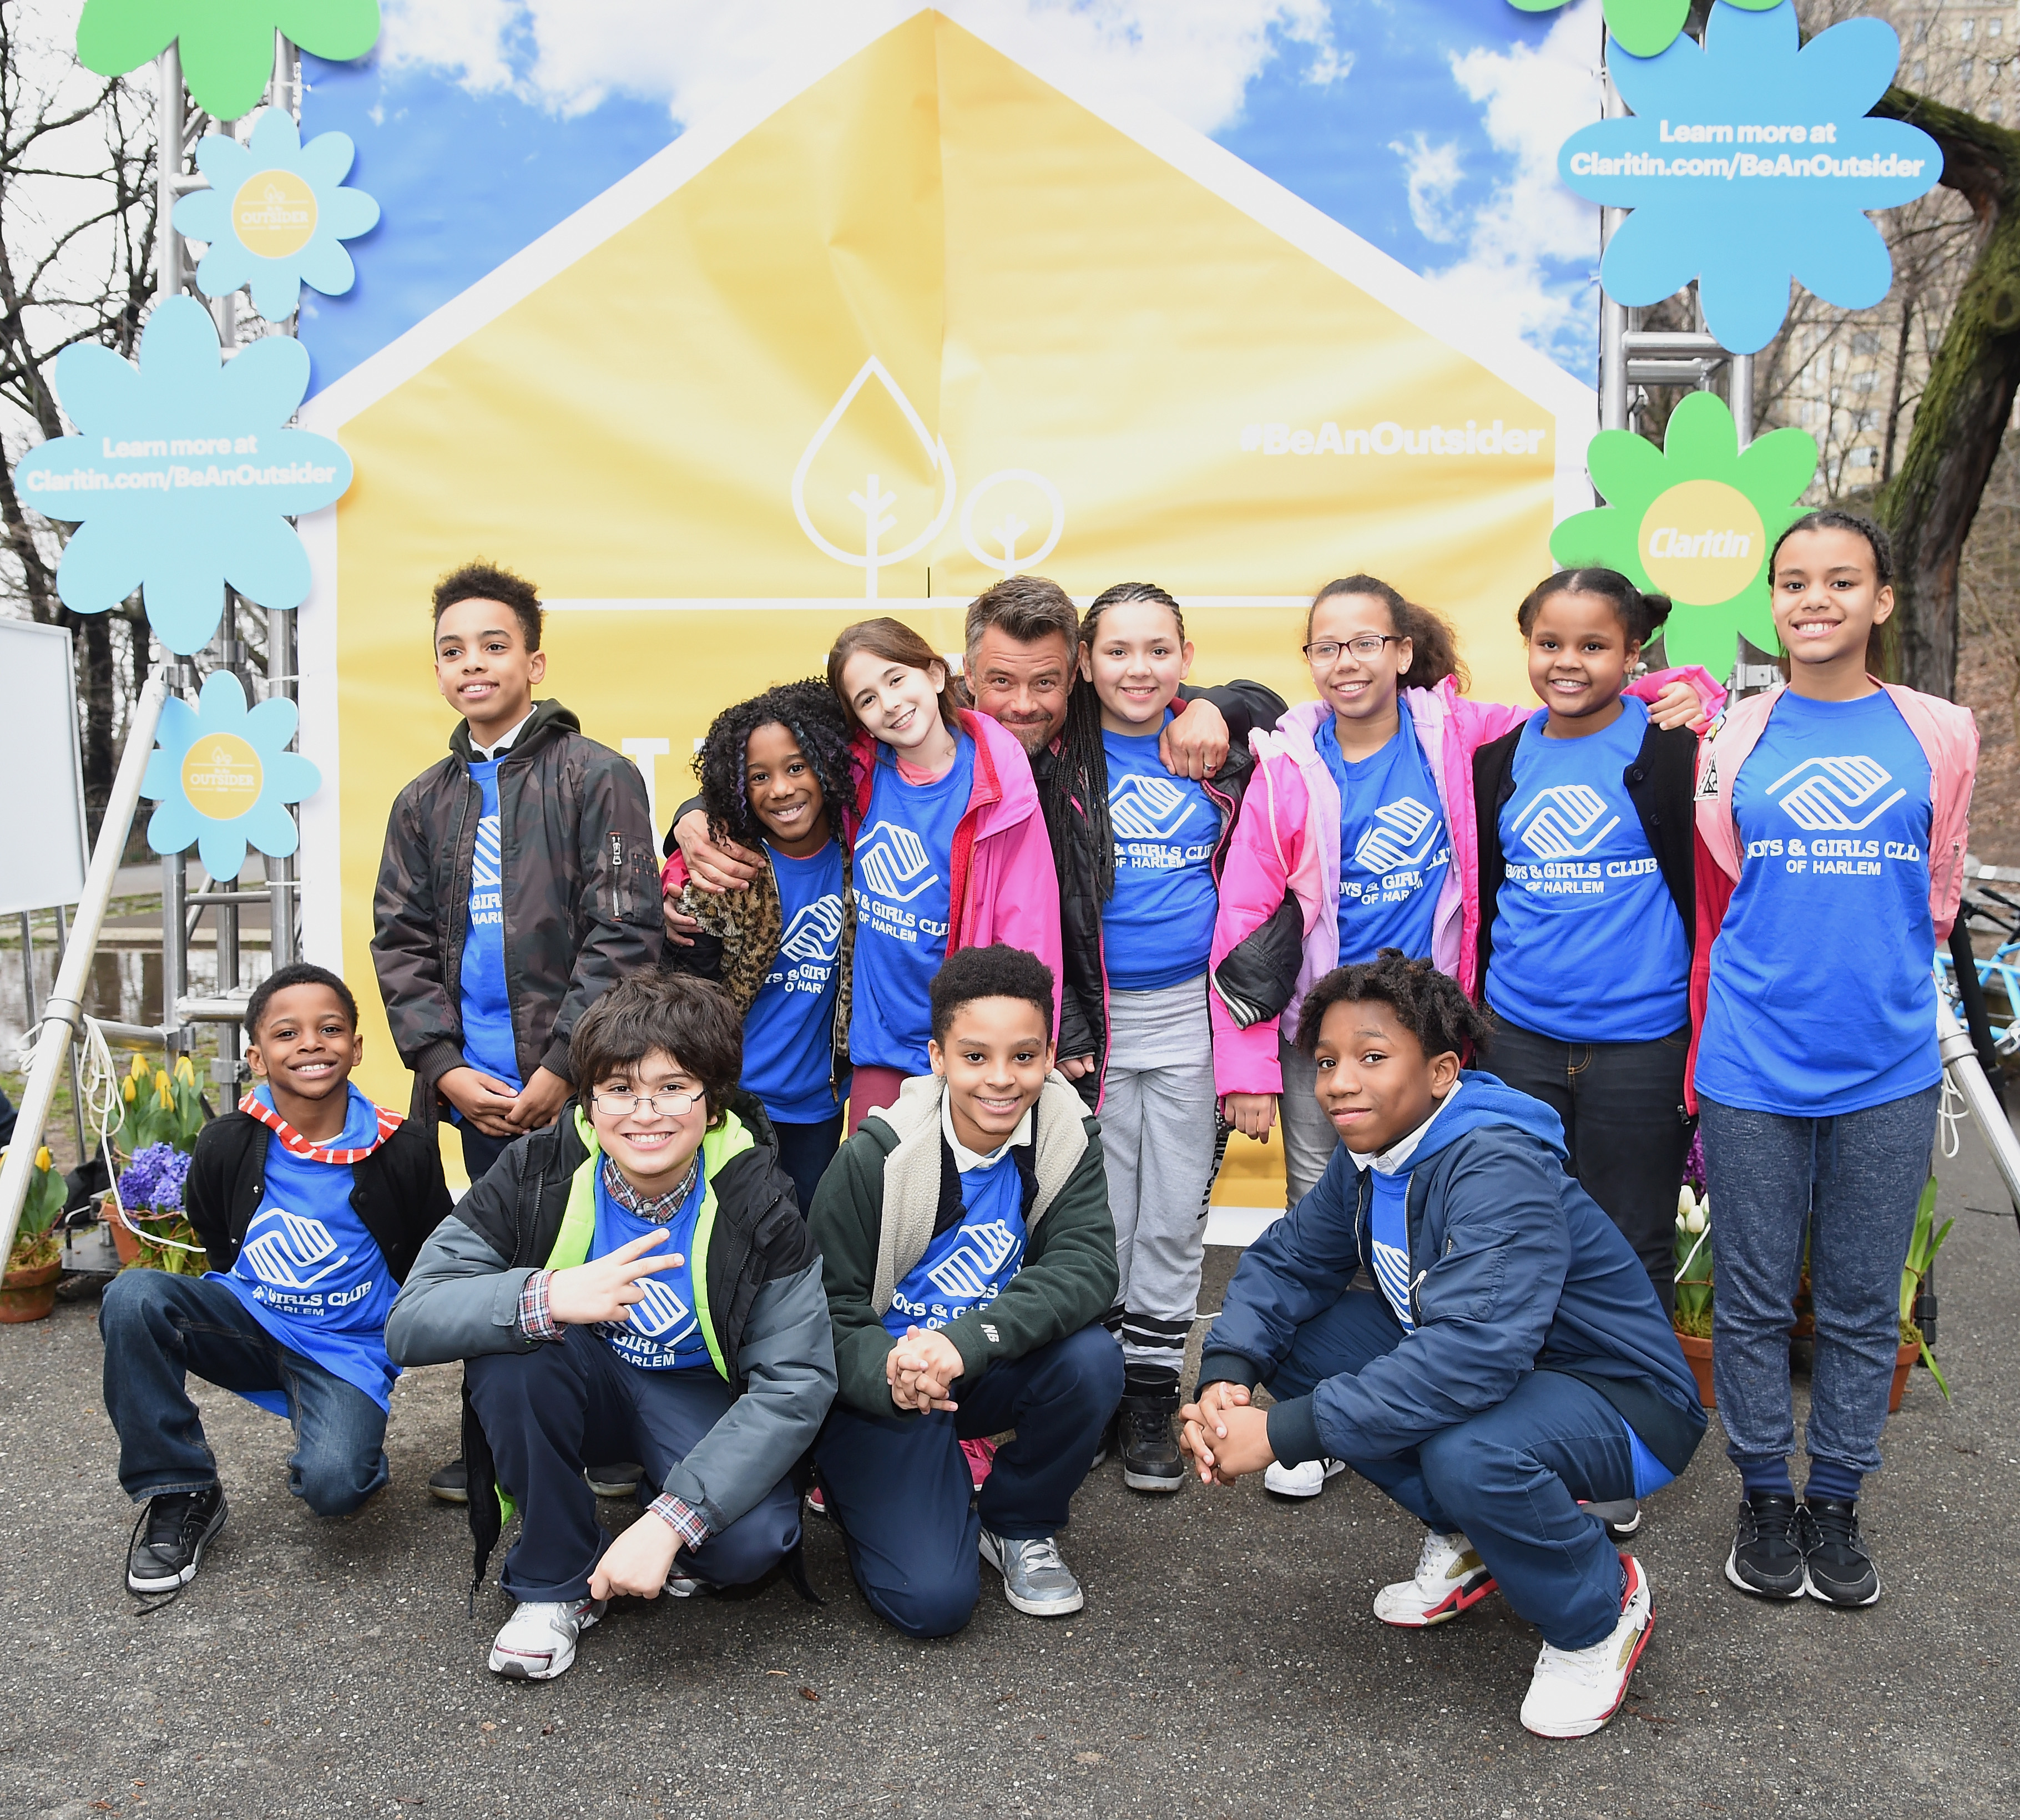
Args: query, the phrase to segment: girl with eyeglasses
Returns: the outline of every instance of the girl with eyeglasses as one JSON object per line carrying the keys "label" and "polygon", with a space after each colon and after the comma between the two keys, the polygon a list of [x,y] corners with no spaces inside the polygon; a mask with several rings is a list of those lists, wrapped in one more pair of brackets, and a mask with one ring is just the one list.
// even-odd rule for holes
{"label": "girl with eyeglasses", "polygon": [[[1473,702],[1451,627],[1386,583],[1364,573],[1327,583],[1309,610],[1304,648],[1317,699],[1290,709],[1273,733],[1253,737],[1259,760],[1225,870],[1210,971],[1216,1083],[1228,1123],[1265,1142],[1281,1105],[1289,1201],[1293,1206],[1316,1185],[1339,1141],[1314,1097],[1315,1067],[1279,1030],[1294,1028],[1305,990],[1335,965],[1371,961],[1386,946],[1426,957],[1473,992],[1480,912],[1472,760],[1477,750],[1520,725],[1534,710]],[[1659,672],[1629,685],[1659,725],[1687,725],[1717,709],[1724,693],[1703,670]]]}

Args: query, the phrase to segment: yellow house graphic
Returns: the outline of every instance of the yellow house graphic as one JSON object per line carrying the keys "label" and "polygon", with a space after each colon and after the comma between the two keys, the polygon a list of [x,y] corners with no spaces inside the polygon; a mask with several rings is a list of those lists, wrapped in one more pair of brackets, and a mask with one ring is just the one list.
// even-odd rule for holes
{"label": "yellow house graphic", "polygon": [[[865,613],[894,612],[955,652],[967,601],[1001,574],[1038,569],[1083,598],[1120,579],[1155,579],[1185,601],[1200,681],[1244,674],[1303,699],[1302,605],[1326,579],[1366,570],[1448,613],[1466,634],[1478,692],[1527,700],[1512,608],[1543,572],[1553,519],[1590,501],[1582,477],[1593,394],[1480,313],[1465,316],[1412,274],[1192,129],[1135,98],[1084,92],[1070,71],[1037,71],[932,10],[923,9],[795,91],[754,100],[741,118],[703,124],[313,400],[302,420],[346,445],[358,477],[341,505],[304,522],[318,582],[302,616],[304,741],[325,785],[303,808],[308,951],[366,981],[372,889],[388,808],[401,785],[441,756],[454,720],[433,686],[427,600],[438,574],[480,553],[534,578],[550,603],[548,685],[595,737],[640,759],[662,824],[689,787],[688,755],[715,710],[772,682],[816,673],[836,630]],[[399,1105],[407,1089],[368,989],[367,1090]]]}

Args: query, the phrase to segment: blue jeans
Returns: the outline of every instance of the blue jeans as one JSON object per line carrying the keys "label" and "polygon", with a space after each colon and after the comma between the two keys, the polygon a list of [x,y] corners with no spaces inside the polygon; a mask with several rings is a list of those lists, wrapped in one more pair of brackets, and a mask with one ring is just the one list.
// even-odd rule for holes
{"label": "blue jeans", "polygon": [[[1466,1533],[1510,1606],[1551,1644],[1564,1649],[1584,1648],[1608,1637],[1619,1621],[1622,1587],[1620,1559],[1599,1521],[1580,1508],[1580,1501],[1611,1502],[1633,1495],[1633,1466],[1626,1424],[1614,1407],[1586,1382],[1553,1371],[1532,1371],[1505,1401],[1437,1433],[1404,1452],[1384,1459],[1349,1459],[1346,1463],[1434,1530]],[[1279,1400],[1307,1394],[1327,1378],[1356,1374],[1402,1342],[1403,1330],[1379,1292],[1350,1289],[1328,1310],[1302,1325],[1268,1387]]]}
{"label": "blue jeans", "polygon": [[1627,1239],[1648,1272],[1666,1313],[1674,1313],[1674,1219],[1682,1168],[1690,1144],[1690,1128],[1684,1106],[1684,1077],[1690,1034],[1688,1026],[1669,1037],[1637,1042],[1569,1044],[1525,1029],[1493,1014],[1493,1037],[1477,1065],[1556,1110],[1564,1124],[1568,1153],[1567,1168]]}
{"label": "blue jeans", "polygon": [[1920,1196],[1929,1174],[1940,1086],[1836,1118],[1793,1117],[1727,1106],[1699,1095],[1709,1195],[1713,1206],[1713,1366],[1719,1414],[1728,1435],[1728,1453],[1750,1489],[1781,1489],[1794,1440],[1787,1340],[1807,1240],[1815,1331],[1807,1451],[1814,1462],[1827,1462],[1845,1487],[1880,1466],[1879,1448],[1898,1345],[1899,1281]]}
{"label": "blue jeans", "polygon": [[[906,1418],[870,1417],[836,1403],[816,1444],[816,1462],[830,1512],[842,1525],[852,1573],[870,1607],[906,1634],[922,1638],[950,1635],[966,1624],[979,1595],[978,1526],[1010,1540],[1049,1537],[1066,1524],[1070,1499],[1086,1477],[1102,1433],[1121,1398],[1124,1371],[1121,1347],[1105,1328],[1095,1324],[988,1371],[973,1387],[954,1386],[958,1410]],[[989,1437],[1014,1426],[1016,1437],[1001,1446],[978,1499],[959,1440]]]}
{"label": "blue jeans", "polygon": [[[500,1586],[516,1600],[565,1601],[587,1597],[590,1574],[612,1540],[598,1520],[596,1497],[582,1478],[585,1463],[635,1458],[644,1467],[638,1499],[643,1506],[659,1495],[668,1471],[707,1435],[737,1399],[712,1367],[648,1372],[625,1364],[594,1331],[575,1328],[565,1339],[525,1353],[481,1354],[465,1362],[470,1399],[492,1451],[498,1481],[521,1508],[522,1532],[507,1557]],[[716,1586],[746,1584],[761,1578],[800,1542],[797,1501],[789,1480],[781,1480],[753,1507],[691,1553],[683,1546],[679,1569]]]}
{"label": "blue jeans", "polygon": [[104,1291],[98,1317],[104,1345],[103,1396],[121,1444],[119,1475],[122,1487],[136,1502],[158,1495],[202,1490],[217,1482],[216,1465],[184,1382],[188,1372],[229,1391],[284,1393],[297,1444],[289,1462],[289,1489],[319,1516],[337,1517],[353,1512],[388,1480],[389,1469],[383,1444],[387,1416],[372,1397],[272,1338],[224,1283],[133,1268],[115,1277]]}

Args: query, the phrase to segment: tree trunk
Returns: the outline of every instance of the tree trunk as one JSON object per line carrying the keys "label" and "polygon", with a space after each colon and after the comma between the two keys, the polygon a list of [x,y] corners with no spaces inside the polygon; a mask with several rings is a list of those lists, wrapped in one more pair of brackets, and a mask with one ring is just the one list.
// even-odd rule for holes
{"label": "tree trunk", "polygon": [[1935,137],[1945,156],[1942,184],[1964,197],[1978,223],[1978,252],[1933,360],[1899,470],[1875,496],[1874,510],[1893,538],[1895,560],[1895,671],[1911,687],[1947,698],[1954,694],[1956,666],[1958,574],[1961,555],[2020,387],[2020,136],[1897,87],[1890,89],[1873,112],[1913,123]]}
{"label": "tree trunk", "polygon": [[114,768],[114,721],[116,712],[112,644],[109,616],[104,612],[80,614],[65,609],[64,619],[75,641],[82,776],[89,838],[95,844],[111,794]]}

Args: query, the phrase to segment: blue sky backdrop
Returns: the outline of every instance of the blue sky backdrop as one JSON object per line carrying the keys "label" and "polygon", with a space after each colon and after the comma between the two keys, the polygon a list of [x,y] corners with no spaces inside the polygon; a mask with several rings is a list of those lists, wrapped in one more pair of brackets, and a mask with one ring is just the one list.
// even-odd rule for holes
{"label": "blue sky backdrop", "polygon": [[[1570,130],[1597,115],[1598,0],[1539,16],[1488,0],[945,0],[941,9],[1043,69],[1045,58],[1143,93],[1440,287],[1448,287],[1589,383],[1596,361],[1597,214],[1558,183],[1554,155]],[[913,10],[896,0],[386,0],[384,35],[369,59],[343,66],[306,57],[303,136],[341,129],[359,148],[350,181],[380,199],[381,224],[348,244],[359,269],[356,287],[341,298],[303,294],[300,327],[318,390],[400,334],[758,80],[776,78],[783,56],[808,74],[834,60],[837,36]]]}

